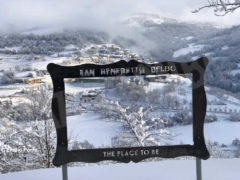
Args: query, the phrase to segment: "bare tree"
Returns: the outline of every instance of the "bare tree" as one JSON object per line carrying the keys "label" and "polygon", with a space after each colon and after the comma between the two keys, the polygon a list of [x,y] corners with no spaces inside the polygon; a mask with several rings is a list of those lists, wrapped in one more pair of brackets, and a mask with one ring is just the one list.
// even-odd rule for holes
{"label": "bare tree", "polygon": [[214,14],[217,16],[223,16],[229,13],[233,13],[236,10],[240,8],[240,0],[208,0],[208,4],[201,7],[193,11],[193,13],[197,13],[202,10],[205,9],[212,8],[214,10]]}
{"label": "bare tree", "polygon": [[[43,162],[44,166],[48,168],[52,166],[51,161],[53,157],[54,151],[54,146],[53,146],[55,138],[55,134],[54,127],[53,123],[51,119],[51,93],[46,85],[42,85],[36,90],[31,89],[25,92],[26,96],[30,103],[29,104],[29,109],[32,115],[32,119],[34,122],[33,127],[33,131],[36,133],[33,135],[33,139],[34,137],[38,143],[38,148],[42,156],[40,161]],[[39,124],[42,123],[41,127]]]}

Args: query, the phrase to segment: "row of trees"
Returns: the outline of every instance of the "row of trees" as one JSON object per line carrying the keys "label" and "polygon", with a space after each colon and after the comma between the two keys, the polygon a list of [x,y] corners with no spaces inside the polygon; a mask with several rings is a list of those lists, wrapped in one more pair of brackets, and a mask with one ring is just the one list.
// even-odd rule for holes
{"label": "row of trees", "polygon": [[168,84],[165,84],[163,88],[159,89],[160,88],[156,88],[148,91],[145,89],[148,88],[148,81],[142,80],[144,79],[132,78],[130,82],[120,78],[113,78],[111,79],[107,79],[105,82],[105,86],[107,89],[112,88],[115,94],[114,95],[119,98],[123,101],[132,103],[136,104],[142,104],[144,107],[144,104],[157,105],[163,108],[178,107],[182,104],[186,104],[185,96],[187,96],[188,95],[186,89],[182,88],[181,84],[185,87],[183,83],[179,81],[178,83],[173,82]]}
{"label": "row of trees", "polygon": [[1,36],[0,37],[0,48],[11,47],[20,47],[20,49],[16,50],[18,51],[14,50],[9,51],[9,50],[4,51],[4,53],[13,54],[38,54],[49,55],[51,54],[60,52],[64,50],[64,47],[70,44],[73,44],[81,48],[87,44],[98,44],[106,42],[108,40],[108,36],[104,33],[103,32],[89,31],[85,31],[81,30],[83,31],[67,31],[60,33],[49,34],[45,35],[41,35],[27,34],[28,35],[20,34],[12,34],[5,37]]}

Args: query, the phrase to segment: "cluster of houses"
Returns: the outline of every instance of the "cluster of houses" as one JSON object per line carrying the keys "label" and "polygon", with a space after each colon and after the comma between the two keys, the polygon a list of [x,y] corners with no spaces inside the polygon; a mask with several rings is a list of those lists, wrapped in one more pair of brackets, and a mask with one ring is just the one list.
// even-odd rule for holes
{"label": "cluster of houses", "polygon": [[99,63],[109,63],[117,61],[115,60],[123,59],[127,60],[134,59],[140,59],[140,58],[137,54],[133,53],[128,49],[123,49],[116,45],[112,44],[104,44],[100,45],[97,45],[86,48],[82,54],[85,54],[85,56],[82,56],[78,58],[83,61],[87,59],[86,58],[90,59],[92,62]]}
{"label": "cluster of houses", "polygon": [[37,76],[36,72],[32,71],[34,72],[30,72],[26,74],[25,74],[22,76],[18,76],[16,77],[16,81],[17,83],[32,84],[37,84],[43,82],[43,80],[46,78],[38,76]]}

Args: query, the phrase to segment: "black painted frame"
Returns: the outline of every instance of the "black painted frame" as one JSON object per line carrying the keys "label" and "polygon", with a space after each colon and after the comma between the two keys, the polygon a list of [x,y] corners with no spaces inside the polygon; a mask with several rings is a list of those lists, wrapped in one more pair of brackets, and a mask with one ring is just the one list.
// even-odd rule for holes
{"label": "black painted frame", "polygon": [[[127,62],[123,60],[110,64],[103,65],[89,64],[85,64],[74,66],[62,66],[52,63],[48,64],[47,69],[51,76],[53,84],[52,114],[56,129],[57,135],[57,144],[55,156],[53,160],[53,165],[58,166],[71,162],[97,162],[105,160],[112,160],[127,163],[131,161],[135,162],[139,162],[144,159],[153,157],[172,158],[183,156],[194,156],[205,160],[209,158],[209,153],[206,147],[203,130],[207,104],[206,96],[204,86],[204,75],[208,60],[205,56],[195,61],[183,63],[175,62],[161,62],[153,64],[147,64],[133,60]],[[122,76],[146,75],[165,74],[192,74],[192,83],[193,127],[193,145],[187,145],[160,146],[138,147],[116,148],[72,150],[68,151],[67,130],[66,116],[65,99],[65,95],[64,78],[73,78],[90,77],[85,74],[81,74],[80,70],[84,71],[91,69],[95,69],[94,77],[106,77],[123,75]],[[107,157],[102,153],[107,152],[127,151],[134,150],[132,151],[148,150],[150,151],[158,149],[159,153],[158,155],[154,154],[133,156],[115,157]],[[136,67],[144,69],[144,73],[137,71],[131,71],[127,74],[121,74],[120,71],[118,73],[107,75],[101,73],[101,69],[112,68],[136,68]],[[169,71],[153,71],[151,70],[158,66],[163,66],[174,67],[167,70]]]}

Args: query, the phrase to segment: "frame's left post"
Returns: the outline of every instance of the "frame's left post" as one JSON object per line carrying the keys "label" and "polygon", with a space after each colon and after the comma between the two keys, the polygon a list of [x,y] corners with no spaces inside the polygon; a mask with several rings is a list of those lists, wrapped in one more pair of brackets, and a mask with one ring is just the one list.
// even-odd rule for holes
{"label": "frame's left post", "polygon": [[65,165],[62,165],[62,180],[68,180],[68,171],[67,164],[63,164]]}
{"label": "frame's left post", "polygon": [[196,168],[197,180],[202,180],[202,170],[201,159],[200,158],[196,158]]}

